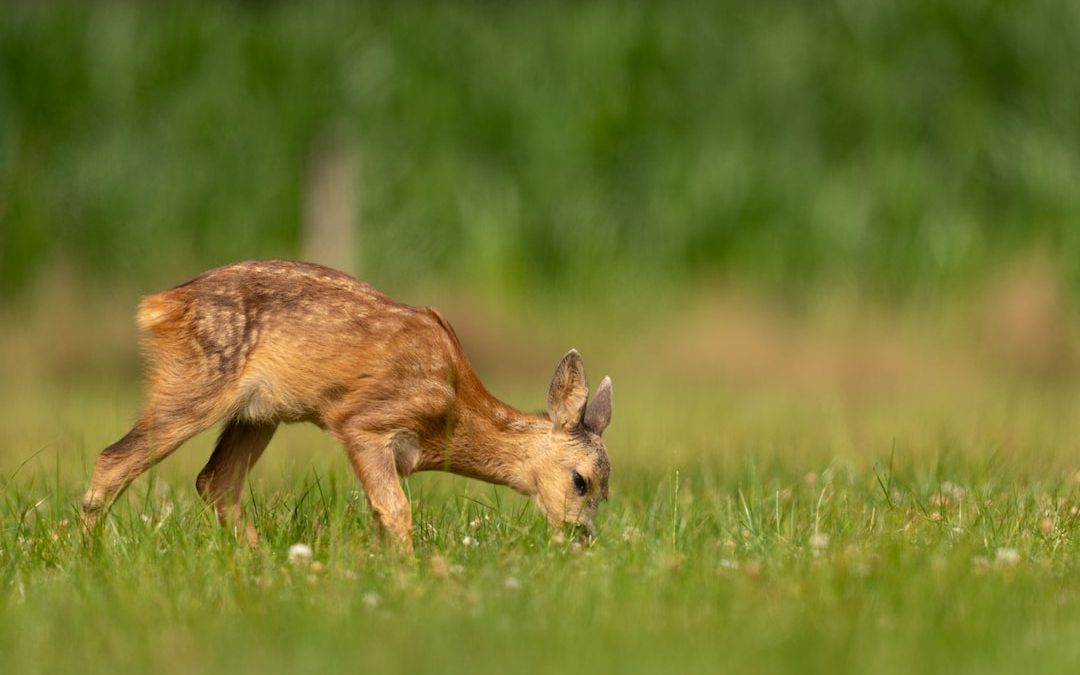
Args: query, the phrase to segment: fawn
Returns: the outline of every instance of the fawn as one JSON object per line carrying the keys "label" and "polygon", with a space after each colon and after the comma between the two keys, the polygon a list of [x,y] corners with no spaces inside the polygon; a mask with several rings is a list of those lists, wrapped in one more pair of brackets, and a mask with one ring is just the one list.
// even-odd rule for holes
{"label": "fawn", "polygon": [[377,523],[404,549],[411,552],[412,513],[398,478],[420,470],[441,470],[508,486],[533,499],[552,525],[576,524],[590,537],[599,501],[607,499],[610,465],[601,436],[611,417],[611,380],[605,377],[590,403],[581,355],[573,349],[559,362],[547,395],[548,414],[524,414],[495,399],[480,382],[448,321],[435,310],[402,305],[345,273],[318,265],[287,261],[247,261],[213,269],[184,284],[142,299],[137,315],[149,376],[147,402],[134,428],[100,454],[82,504],[84,522],[91,528],[102,512],[133,480],[192,436],[224,419],[224,425],[211,457],[196,481],[197,491],[215,511],[220,522],[245,531],[250,544],[258,542],[254,526],[243,519],[240,499],[246,476],[281,422],[310,421],[343,442]]}

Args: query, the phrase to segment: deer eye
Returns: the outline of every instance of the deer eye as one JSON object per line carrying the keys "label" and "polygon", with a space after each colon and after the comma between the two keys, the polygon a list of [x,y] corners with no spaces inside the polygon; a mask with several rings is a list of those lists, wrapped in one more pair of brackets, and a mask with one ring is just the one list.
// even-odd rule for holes
{"label": "deer eye", "polygon": [[588,490],[588,481],[575,470],[572,470],[572,477],[574,488],[579,496],[584,496]]}

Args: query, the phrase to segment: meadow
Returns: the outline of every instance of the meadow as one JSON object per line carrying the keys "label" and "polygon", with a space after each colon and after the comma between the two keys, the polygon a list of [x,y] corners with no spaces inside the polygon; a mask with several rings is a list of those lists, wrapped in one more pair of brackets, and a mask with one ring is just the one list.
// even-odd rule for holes
{"label": "meadow", "polygon": [[[376,541],[365,502],[340,448],[314,427],[285,427],[252,475],[244,505],[263,536],[255,550],[218,528],[194,492],[194,477],[212,448],[212,433],[195,438],[130,489],[95,537],[81,533],[76,508],[97,451],[125,431],[138,406],[138,382],[124,365],[91,376],[31,377],[1,391],[7,423],[0,435],[3,476],[0,539],[0,659],[6,672],[552,672],[993,672],[1070,672],[1080,656],[1080,596],[1076,586],[1080,493],[1075,385],[1019,378],[953,320],[924,314],[883,324],[872,313],[793,319],[772,337],[737,301],[683,299],[696,318],[665,317],[676,333],[639,327],[615,345],[605,330],[609,317],[586,319],[581,308],[503,324],[503,336],[532,335],[506,367],[480,366],[494,393],[525,409],[543,406],[549,345],[575,334],[594,382],[606,371],[615,377],[615,416],[607,438],[613,465],[611,500],[600,511],[597,542],[584,548],[550,530],[531,503],[507,490],[444,474],[418,474],[405,481],[416,518],[416,558],[400,559]],[[714,336],[740,334],[791,341],[728,361],[732,344],[715,344]],[[130,335],[112,345],[106,336],[94,349],[134,364]],[[461,315],[467,350],[483,353],[479,330]],[[688,337],[705,328],[706,345],[685,365]],[[289,548],[298,542],[312,547],[311,560],[290,561]],[[20,345],[8,344],[9,373],[18,370]],[[25,331],[41,330],[47,319],[26,322]]]}
{"label": "meadow", "polygon": [[[1080,418],[1079,414],[1080,189],[1080,4],[1070,0],[850,2],[372,2],[0,0],[0,673],[544,672],[929,673],[1075,672],[1080,659]],[[416,556],[402,560],[376,542],[366,505],[340,448],[311,426],[281,429],[251,476],[244,505],[263,537],[253,550],[213,524],[193,485],[214,441],[212,431],[194,439],[130,488],[95,535],[79,529],[77,507],[98,452],[128,429],[140,405],[139,363],[132,317],[138,298],[226,262],[270,256],[337,264],[406,303],[437,306],[451,320],[488,388],[514,406],[538,411],[558,357],[578,347],[594,387],[606,373],[614,380],[611,498],[600,510],[596,543],[582,548],[548,528],[531,503],[507,490],[437,473],[409,477]],[[289,558],[295,544],[311,547],[311,558]]]}

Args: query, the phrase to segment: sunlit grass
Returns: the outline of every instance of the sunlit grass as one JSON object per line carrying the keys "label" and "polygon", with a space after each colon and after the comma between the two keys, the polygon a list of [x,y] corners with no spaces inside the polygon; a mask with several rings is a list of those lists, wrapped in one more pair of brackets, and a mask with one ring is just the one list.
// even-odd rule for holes
{"label": "sunlit grass", "polygon": [[[263,538],[253,551],[216,526],[193,490],[193,478],[209,451],[210,435],[196,439],[131,488],[93,537],[78,528],[75,508],[97,448],[121,433],[138,397],[128,385],[111,400],[95,397],[96,388],[76,387],[57,399],[58,409],[25,417],[20,434],[46,449],[19,468],[33,444],[16,446],[6,433],[0,515],[0,656],[6,672],[74,671],[257,672],[389,671],[394,672],[617,671],[866,672],[1063,670],[1080,656],[1080,594],[1076,589],[1080,493],[1075,460],[1059,442],[1054,407],[1027,397],[993,426],[962,432],[988,400],[970,400],[933,420],[916,401],[891,404],[891,413],[871,403],[825,406],[760,394],[694,393],[693,389],[643,396],[624,389],[622,415],[612,427],[612,499],[601,511],[596,545],[582,548],[550,531],[528,501],[504,489],[435,473],[406,481],[416,520],[416,559],[399,559],[378,544],[358,485],[333,442],[313,428],[285,428],[253,475],[245,503]],[[861,454],[828,445],[837,428],[865,441]],[[299,542],[312,548],[311,560],[289,561],[288,549]],[[989,443],[1002,428],[1012,435],[1007,445]],[[892,427],[892,442],[878,427]]]}

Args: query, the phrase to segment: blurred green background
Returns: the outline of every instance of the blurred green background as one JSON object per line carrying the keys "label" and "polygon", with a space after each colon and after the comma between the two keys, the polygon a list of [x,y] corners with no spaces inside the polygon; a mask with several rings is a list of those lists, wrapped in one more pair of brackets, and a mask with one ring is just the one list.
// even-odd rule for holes
{"label": "blurred green background", "polygon": [[[1023,3],[959,0],[797,2],[287,3],[5,2],[0,2],[0,294],[8,300],[24,294],[52,269],[63,268],[83,283],[122,283],[157,289],[211,265],[251,257],[305,257],[305,224],[319,218],[319,198],[335,203],[356,234],[345,242],[354,271],[387,288],[444,280],[510,294],[692,285],[717,280],[788,292],[841,286],[882,298],[971,287],[1014,258],[1036,253],[1050,262],[1069,289],[1080,290],[1080,4],[1067,0],[1035,0]],[[323,164],[334,178],[318,187]]]}
{"label": "blurred green background", "polygon": [[[894,0],[652,2],[184,2],[0,0],[0,568],[0,672],[166,672],[662,672],[899,672],[1075,672],[1080,637],[1080,224],[1080,1]],[[244,507],[257,517],[267,546],[246,553],[211,523],[192,485],[215,440],[204,432],[134,485],[114,510],[100,547],[85,545],[76,510],[99,451],[127,431],[141,406],[134,311],[139,296],[180,283],[211,266],[256,257],[302,258],[345,268],[404,302],[438,306],[452,322],[486,386],[521,410],[542,410],[553,367],[570,346],[582,351],[593,386],[607,373],[614,381],[612,498],[600,511],[600,545],[582,552],[553,541],[526,499],[483,483],[440,474],[409,477],[419,563],[409,571],[374,553],[369,515],[337,441],[308,424],[283,427],[251,477]],[[310,541],[320,569],[289,565],[286,549]]]}

